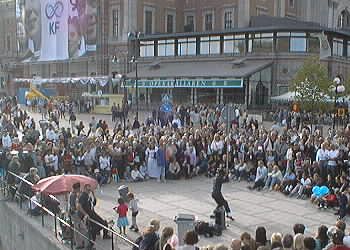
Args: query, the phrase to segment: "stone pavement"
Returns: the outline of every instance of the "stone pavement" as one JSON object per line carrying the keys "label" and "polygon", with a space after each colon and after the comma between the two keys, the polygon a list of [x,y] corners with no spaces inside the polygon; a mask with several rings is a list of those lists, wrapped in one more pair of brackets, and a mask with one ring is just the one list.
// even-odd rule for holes
{"label": "stone pavement", "polygon": [[[319,225],[323,224],[329,226],[334,224],[336,220],[333,210],[320,210],[307,200],[299,200],[295,198],[289,198],[277,192],[261,191],[248,191],[246,182],[225,183],[223,189],[223,194],[228,201],[236,220],[233,222],[228,222],[228,228],[223,233],[221,237],[206,238],[201,237],[199,244],[201,246],[205,246],[210,244],[221,243],[229,244],[232,238],[238,238],[242,232],[246,231],[254,235],[256,227],[261,226],[266,226],[269,238],[273,232],[292,233],[292,228],[295,223],[304,223],[307,229],[307,234],[315,234]],[[107,185],[96,191],[98,199],[97,210],[102,216],[108,220],[117,218],[112,209],[116,204],[116,200],[119,195],[117,190],[119,185],[126,184],[135,195],[140,200],[139,205],[141,209],[138,218],[138,223],[141,229],[147,225],[151,219],[159,219],[161,222],[161,227],[170,226],[177,227],[173,220],[178,213],[194,214],[198,219],[211,222],[209,216],[215,207],[215,203],[211,197],[212,179],[201,177],[197,177],[190,180],[169,181],[166,183],[159,183],[153,180],[142,183],[120,183]],[[133,232],[128,232],[128,237],[133,240],[139,235]],[[99,241],[104,245],[110,243]]]}

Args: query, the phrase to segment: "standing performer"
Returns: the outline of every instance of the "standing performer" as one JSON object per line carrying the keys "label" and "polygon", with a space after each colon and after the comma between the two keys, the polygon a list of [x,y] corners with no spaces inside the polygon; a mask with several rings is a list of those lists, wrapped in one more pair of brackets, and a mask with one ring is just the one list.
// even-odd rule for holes
{"label": "standing performer", "polygon": [[220,167],[217,171],[217,172],[213,185],[212,198],[214,199],[217,204],[216,210],[217,209],[223,206],[224,206],[226,214],[226,217],[232,220],[234,220],[234,219],[231,215],[231,211],[227,201],[223,196],[221,191],[223,182],[224,182],[225,170],[221,168]]}

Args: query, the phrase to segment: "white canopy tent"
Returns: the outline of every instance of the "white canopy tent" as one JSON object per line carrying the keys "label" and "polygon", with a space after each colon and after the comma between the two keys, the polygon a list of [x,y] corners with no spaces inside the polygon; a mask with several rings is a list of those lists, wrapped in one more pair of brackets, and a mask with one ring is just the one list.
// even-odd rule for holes
{"label": "white canopy tent", "polygon": [[292,92],[290,91],[288,92],[278,96],[271,97],[271,101],[274,102],[291,102],[295,100],[295,92]]}

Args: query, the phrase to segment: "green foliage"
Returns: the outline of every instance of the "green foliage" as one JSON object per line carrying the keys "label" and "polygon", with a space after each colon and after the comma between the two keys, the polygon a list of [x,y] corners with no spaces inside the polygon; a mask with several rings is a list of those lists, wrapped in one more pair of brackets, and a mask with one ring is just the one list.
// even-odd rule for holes
{"label": "green foliage", "polygon": [[329,93],[329,86],[332,84],[328,78],[327,68],[322,65],[318,57],[309,57],[305,62],[299,70],[296,75],[293,81],[292,90],[296,93],[295,99],[300,105],[302,110],[310,111],[311,110],[319,109],[326,100],[330,98],[326,98]]}

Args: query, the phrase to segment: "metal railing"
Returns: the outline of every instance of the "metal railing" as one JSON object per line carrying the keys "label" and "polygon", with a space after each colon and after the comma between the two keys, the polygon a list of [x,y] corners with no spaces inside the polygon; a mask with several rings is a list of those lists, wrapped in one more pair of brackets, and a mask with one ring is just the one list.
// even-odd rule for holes
{"label": "metal railing", "polygon": [[[11,192],[13,192],[13,199],[18,201],[20,209],[23,209],[23,202],[27,200],[29,203],[29,209],[32,210],[32,203],[39,207],[41,211],[41,221],[42,227],[45,227],[45,220],[46,214],[53,219],[54,227],[54,233],[57,240],[61,240],[62,242],[65,240],[69,240],[71,249],[74,249],[74,234],[78,234],[85,240],[93,245],[95,249],[105,250],[110,249],[112,250],[119,249],[118,244],[118,240],[127,245],[132,249],[134,247],[138,248],[138,245],[132,241],[117,232],[112,228],[106,226],[88,217],[89,222],[97,225],[111,234],[111,247],[109,248],[104,247],[99,244],[95,242],[84,234],[75,229],[73,224],[71,222],[71,218],[68,222],[52,211],[48,208],[44,206],[39,202],[34,201],[28,196],[22,193],[22,194],[18,192],[16,186],[22,182],[23,182],[32,187],[33,185],[32,183],[20,176],[10,171],[7,171],[7,176],[12,175],[16,179],[15,185],[10,185],[7,183],[7,179],[4,175],[0,180],[0,189],[2,190],[4,197],[12,198]],[[67,239],[63,239],[65,238],[59,234],[59,227],[58,223],[60,223],[60,227],[64,226],[68,228],[70,231],[71,238]],[[57,198],[52,195],[48,195],[52,199],[57,200]],[[42,195],[40,200],[43,202]],[[32,218],[33,214],[29,213]],[[4,201],[11,201],[8,199]]]}

